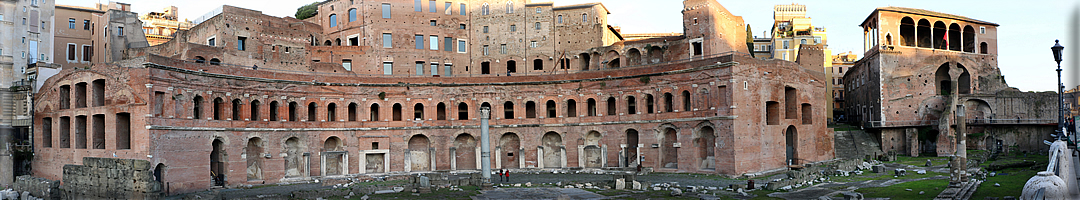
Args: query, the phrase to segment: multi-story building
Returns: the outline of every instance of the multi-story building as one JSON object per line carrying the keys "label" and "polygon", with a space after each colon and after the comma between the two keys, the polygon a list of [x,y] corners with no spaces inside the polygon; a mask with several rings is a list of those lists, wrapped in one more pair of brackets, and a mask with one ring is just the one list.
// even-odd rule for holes
{"label": "multi-story building", "polygon": [[67,23],[55,28],[54,49],[60,49],[60,51],[55,51],[53,57],[61,60],[55,63],[63,68],[67,67],[76,68],[84,68],[89,66],[93,63],[105,63],[104,44],[105,37],[103,31],[96,27],[103,27],[106,16],[106,12],[97,8],[82,7],[65,5],[56,5],[56,18]]}
{"label": "multi-story building", "polygon": [[[827,35],[825,27],[814,27],[811,22],[811,18],[806,17],[806,5],[792,4],[790,5],[778,5],[774,6],[774,24],[771,31],[772,43],[773,48],[772,53],[772,58],[792,61],[796,61],[801,45],[808,45],[827,44]],[[828,59],[822,62],[830,62]]]}
{"label": "multi-story building", "polygon": [[143,21],[143,30],[148,42],[151,46],[163,43],[172,39],[175,33],[181,30],[187,30],[192,26],[191,22],[179,20],[177,11],[178,11],[177,7],[173,6],[165,7],[162,12],[150,12],[139,16],[139,20]]}
{"label": "multi-story building", "polygon": [[954,125],[960,122],[956,114],[963,114],[966,127],[967,149],[1001,148],[1029,151],[1042,151],[1048,148],[1042,142],[1055,128],[1057,116],[1056,94],[1048,93],[1022,92],[1007,85],[998,68],[997,39],[997,24],[961,16],[919,9],[896,7],[883,7],[875,9],[863,22],[865,53],[844,75],[845,113],[849,121],[859,125],[880,136],[882,151],[895,151],[901,154],[946,156],[954,154],[960,137]]}
{"label": "multi-story building", "polygon": [[844,114],[844,75],[854,64],[858,59],[858,55],[850,52],[837,54],[832,57],[832,67],[828,69],[826,73],[831,73],[830,86],[831,90],[830,93],[832,100],[833,98],[832,104],[829,104],[827,110],[831,110],[834,121],[838,123],[846,122]]}
{"label": "multi-story building", "polygon": [[[4,148],[0,150],[5,155],[0,157],[0,166],[24,166],[21,162],[26,160],[12,160],[14,151],[29,151],[29,146],[32,121],[32,94],[37,91],[43,80],[56,73],[55,66],[51,65],[52,61],[54,1],[48,0],[31,0],[27,1],[0,1],[0,15],[0,33],[4,36],[0,41],[0,138],[12,138],[13,144],[3,144]],[[24,174],[29,173],[17,167],[8,167],[0,171],[0,185],[7,185],[12,183],[14,173]]]}
{"label": "multi-story building", "polygon": [[[375,2],[333,0],[319,3],[319,15],[308,19],[280,18],[237,7],[223,6],[168,42],[144,48],[128,49],[120,60],[83,69],[65,69],[55,78],[49,79],[36,100],[38,150],[34,164],[35,175],[51,179],[65,178],[64,164],[80,165],[86,156],[146,160],[156,185],[166,185],[170,193],[190,192],[225,185],[271,184],[387,173],[444,170],[469,172],[479,168],[480,110],[490,109],[493,168],[589,168],[643,166],[662,172],[685,172],[736,175],[786,169],[790,165],[833,159],[832,136],[826,132],[824,99],[827,82],[820,62],[800,63],[750,57],[746,44],[745,23],[714,0],[685,0],[682,12],[683,34],[625,40],[615,27],[606,25],[608,10],[598,3],[558,6],[548,3],[476,1],[395,1]],[[823,57],[819,49],[802,49],[805,54]],[[70,92],[83,86],[93,92]]]}

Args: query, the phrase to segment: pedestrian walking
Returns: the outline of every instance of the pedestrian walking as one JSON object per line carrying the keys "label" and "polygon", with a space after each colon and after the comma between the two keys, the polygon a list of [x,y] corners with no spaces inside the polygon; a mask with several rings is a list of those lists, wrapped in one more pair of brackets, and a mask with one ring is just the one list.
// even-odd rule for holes
{"label": "pedestrian walking", "polygon": [[509,170],[505,170],[504,176],[505,175],[507,183],[508,182],[510,182],[510,172]]}

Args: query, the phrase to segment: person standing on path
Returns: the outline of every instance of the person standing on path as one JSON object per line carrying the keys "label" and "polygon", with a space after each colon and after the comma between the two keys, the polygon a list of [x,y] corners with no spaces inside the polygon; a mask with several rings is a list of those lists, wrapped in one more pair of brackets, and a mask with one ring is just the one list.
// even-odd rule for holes
{"label": "person standing on path", "polygon": [[504,170],[504,176],[506,177],[506,181],[509,182],[510,182],[510,171],[505,169]]}

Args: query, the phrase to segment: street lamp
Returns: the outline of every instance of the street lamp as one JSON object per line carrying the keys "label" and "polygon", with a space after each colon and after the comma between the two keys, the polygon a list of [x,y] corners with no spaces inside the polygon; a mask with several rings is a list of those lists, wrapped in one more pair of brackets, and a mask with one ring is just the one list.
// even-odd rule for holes
{"label": "street lamp", "polygon": [[1063,96],[1063,86],[1061,82],[1061,70],[1060,64],[1062,60],[1062,51],[1064,47],[1060,45],[1059,40],[1055,40],[1055,44],[1052,48],[1054,58],[1057,63],[1057,70],[1056,68],[1058,79],[1057,88],[1059,96],[1058,102],[1059,104],[1059,118],[1057,130],[1054,131],[1057,133],[1057,139],[1062,140],[1064,132],[1063,130],[1064,122]]}

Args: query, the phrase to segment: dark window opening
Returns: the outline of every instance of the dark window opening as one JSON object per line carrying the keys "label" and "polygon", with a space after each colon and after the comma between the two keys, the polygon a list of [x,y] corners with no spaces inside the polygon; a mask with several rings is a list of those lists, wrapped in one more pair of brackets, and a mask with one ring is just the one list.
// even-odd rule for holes
{"label": "dark window opening", "polygon": [[549,118],[553,118],[557,117],[557,113],[556,112],[557,108],[556,107],[556,103],[552,100],[548,100],[546,103],[547,117]]}

